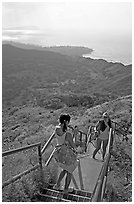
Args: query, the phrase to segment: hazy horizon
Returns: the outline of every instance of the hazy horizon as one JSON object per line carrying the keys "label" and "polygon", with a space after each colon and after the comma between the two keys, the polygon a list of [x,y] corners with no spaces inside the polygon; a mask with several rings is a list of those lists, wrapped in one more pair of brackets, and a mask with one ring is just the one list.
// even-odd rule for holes
{"label": "hazy horizon", "polygon": [[74,2],[66,1],[61,2],[19,2],[4,2],[2,10],[2,25],[3,29],[2,36],[2,40],[12,41],[26,43],[35,44],[43,46],[64,46],[68,45],[73,46],[83,46],[88,47],[94,49],[94,52],[92,53],[92,57],[99,57],[115,61],[120,61],[124,63],[124,64],[128,64],[132,62],[132,4],[127,2],[113,2],[109,3],[103,2],[97,3],[93,3],[85,1]]}

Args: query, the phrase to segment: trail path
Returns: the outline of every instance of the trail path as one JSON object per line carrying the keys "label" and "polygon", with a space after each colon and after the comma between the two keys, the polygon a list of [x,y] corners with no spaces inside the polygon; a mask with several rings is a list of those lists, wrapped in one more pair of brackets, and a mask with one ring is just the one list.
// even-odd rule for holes
{"label": "trail path", "polygon": [[[92,144],[90,143],[88,147],[88,149],[86,153],[82,155],[80,155],[80,163],[82,175],[83,181],[84,190],[92,193],[96,183],[101,170],[103,164],[102,160],[101,153],[97,153],[96,155],[96,159],[95,161],[92,157],[92,154],[94,150],[94,148]],[[80,182],[79,177],[78,168],[76,168],[73,174],[74,177],[79,188],[80,190]],[[70,185],[70,186],[75,188],[75,187],[72,181]],[[64,185],[64,181],[65,182],[63,179],[62,185]]]}

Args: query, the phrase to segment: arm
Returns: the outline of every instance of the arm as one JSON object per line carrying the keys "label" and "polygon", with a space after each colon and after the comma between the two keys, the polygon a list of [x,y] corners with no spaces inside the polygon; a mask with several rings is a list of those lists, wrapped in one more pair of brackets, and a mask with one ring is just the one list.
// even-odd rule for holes
{"label": "arm", "polygon": [[113,123],[111,123],[112,133],[114,136],[113,132],[114,134],[115,128],[115,124]]}
{"label": "arm", "polygon": [[95,138],[97,138],[99,134],[100,130],[100,121],[98,121],[94,129],[95,131]]}

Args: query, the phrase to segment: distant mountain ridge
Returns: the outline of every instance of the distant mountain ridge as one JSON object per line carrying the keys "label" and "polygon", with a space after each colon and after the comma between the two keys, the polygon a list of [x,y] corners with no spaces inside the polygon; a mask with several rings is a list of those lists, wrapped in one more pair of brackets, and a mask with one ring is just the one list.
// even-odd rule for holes
{"label": "distant mountain ridge", "polygon": [[58,52],[58,53],[71,56],[82,56],[84,54],[89,54],[94,50],[92,49],[87,47],[79,46],[55,46],[45,47],[37,45],[27,44],[22,43],[18,43],[11,41],[3,41],[3,45],[5,44],[9,44],[16,47],[24,49],[37,50],[46,51]]}
{"label": "distant mountain ridge", "polygon": [[[73,58],[68,55],[63,55],[59,53],[46,50],[26,49],[19,48],[5,43],[2,47],[2,73],[3,81],[2,79],[3,87],[3,101],[4,103],[15,100],[18,97],[26,92],[31,93],[40,96],[40,95],[44,98],[51,97],[49,96],[55,97],[60,96],[60,100],[65,95],[69,97],[70,96],[75,94],[78,98],[83,95],[90,96],[95,96],[108,95],[108,97],[115,96],[120,96],[127,95],[131,94],[132,90],[132,65],[126,66],[120,63],[114,63],[103,60],[86,59],[82,57]],[[28,97],[25,93],[25,98]]]}

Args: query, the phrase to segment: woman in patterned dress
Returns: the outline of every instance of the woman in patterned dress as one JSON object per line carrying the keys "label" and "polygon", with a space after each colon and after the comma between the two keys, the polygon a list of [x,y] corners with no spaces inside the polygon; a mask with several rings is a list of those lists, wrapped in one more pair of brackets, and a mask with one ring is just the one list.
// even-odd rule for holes
{"label": "woman in patterned dress", "polygon": [[57,182],[55,186],[53,187],[56,189],[60,189],[60,184],[65,175],[66,175],[64,190],[66,193],[70,191],[69,187],[71,180],[72,176],[72,172],[74,171],[78,164],[76,151],[76,146],[74,142],[73,143],[73,138],[71,134],[68,130],[67,128],[70,121],[70,116],[66,114],[64,114],[60,116],[59,120],[59,124],[60,125],[56,126],[55,133],[57,141],[57,145],[56,149],[57,149],[54,156],[58,164],[62,169]]}

